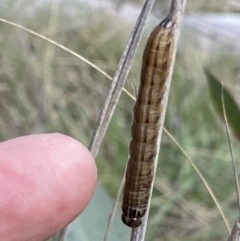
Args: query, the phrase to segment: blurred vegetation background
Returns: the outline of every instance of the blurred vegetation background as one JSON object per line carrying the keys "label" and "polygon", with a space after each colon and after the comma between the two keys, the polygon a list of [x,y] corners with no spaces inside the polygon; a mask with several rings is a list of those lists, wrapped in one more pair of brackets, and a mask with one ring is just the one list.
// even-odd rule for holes
{"label": "blurred vegetation background", "polygon": [[[235,0],[193,0],[188,2],[187,1],[186,9],[186,13],[201,12],[217,12],[221,13],[228,12],[239,12],[239,1]],[[169,6],[169,1],[167,0],[159,0],[161,1],[156,1],[155,6],[153,11],[156,12],[163,12],[167,10]],[[144,0],[113,0],[111,1],[117,5],[115,6],[122,6],[127,2],[131,2],[137,5],[141,6],[144,2]]]}
{"label": "blurred vegetation background", "polygon": [[[93,131],[110,83],[103,75],[68,53],[28,33],[1,22],[0,47],[0,140],[2,141],[19,136],[42,132],[59,132],[72,136],[88,146]],[[165,126],[191,156],[196,164],[201,170],[219,199],[226,214],[232,225],[237,215],[236,195],[232,168],[224,124],[217,115],[212,105],[203,68],[208,67],[222,80],[237,102],[240,103],[239,93],[240,89],[240,52],[227,45],[220,43],[207,50],[199,41],[197,32],[189,31],[185,24],[183,29],[176,61],[165,124]],[[93,8],[80,1],[53,1],[3,0],[0,7],[1,17],[17,23],[53,39],[83,56],[101,68],[112,76],[114,72],[134,23],[120,17],[119,12],[127,3],[140,8],[144,1],[113,1],[112,7]],[[187,241],[226,240],[228,234],[216,207],[199,178],[178,148],[171,141],[164,133],[151,208],[151,212],[146,240],[183,240]],[[121,181],[127,159],[134,102],[123,92],[96,161],[99,173],[99,180],[108,192],[110,196],[114,198]],[[154,25],[167,14],[169,1],[158,1],[153,10],[154,20],[149,22],[144,35],[125,87],[134,94],[134,81],[138,83],[143,49],[149,33]],[[186,16],[191,13],[214,12],[220,13],[239,12],[239,1],[222,0],[218,1],[196,0],[187,2]],[[239,140],[232,138],[235,157],[238,161],[240,156]]]}

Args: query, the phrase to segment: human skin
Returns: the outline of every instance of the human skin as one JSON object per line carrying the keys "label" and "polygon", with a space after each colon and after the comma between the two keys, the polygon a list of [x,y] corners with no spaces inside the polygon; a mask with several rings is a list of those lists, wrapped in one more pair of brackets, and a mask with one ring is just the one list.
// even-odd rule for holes
{"label": "human skin", "polygon": [[88,204],[94,192],[97,178],[97,172],[94,160],[90,152],[78,141],[70,137],[57,133],[55,134],[41,134],[25,136],[5,141],[0,143],[0,240],[9,241],[42,241],[53,235],[67,225],[81,213]]}

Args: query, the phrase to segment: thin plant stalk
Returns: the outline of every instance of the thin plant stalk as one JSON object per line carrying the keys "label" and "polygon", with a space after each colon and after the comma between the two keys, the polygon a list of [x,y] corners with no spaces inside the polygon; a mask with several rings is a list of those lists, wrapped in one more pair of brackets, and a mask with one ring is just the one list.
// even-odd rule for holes
{"label": "thin plant stalk", "polygon": [[222,84],[222,91],[221,95],[222,101],[222,105],[224,118],[226,129],[228,141],[231,157],[233,168],[235,180],[236,189],[237,195],[238,208],[239,214],[239,218],[240,216],[240,205],[239,188],[239,182],[237,173],[236,162],[233,156],[232,143],[231,145],[230,133],[229,129],[228,122],[226,114],[224,99],[223,88],[223,82]]}
{"label": "thin plant stalk", "polygon": [[129,39],[116,70],[105,102],[100,114],[90,143],[89,148],[94,158],[97,156],[98,151],[106,132],[108,126],[119,98],[126,79],[131,67],[133,60],[135,54],[143,32],[143,29],[145,25],[147,17],[149,14],[155,0],[146,0],[141,12],[137,20]]}
{"label": "thin plant stalk", "polygon": [[237,195],[238,209],[239,214],[237,220],[236,220],[228,239],[228,241],[239,241],[240,239],[240,207],[239,188],[239,182],[237,173],[236,164],[235,160],[233,156],[232,144],[231,143],[230,134],[227,117],[225,107],[223,89],[223,84],[221,81],[222,87],[222,91],[221,95],[222,103],[223,114],[226,128],[227,135],[229,147],[233,168],[234,175],[235,179],[236,191]]}

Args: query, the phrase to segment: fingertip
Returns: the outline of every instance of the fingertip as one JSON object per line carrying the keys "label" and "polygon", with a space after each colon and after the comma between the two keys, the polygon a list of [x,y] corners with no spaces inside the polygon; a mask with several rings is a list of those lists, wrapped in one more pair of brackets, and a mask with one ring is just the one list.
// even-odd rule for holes
{"label": "fingertip", "polygon": [[[88,149],[78,141],[70,137],[57,133],[52,134],[43,134],[24,136],[0,143],[0,188],[4,198],[1,198],[0,217],[0,223],[5,223],[4,229],[0,227],[0,237],[8,237],[4,240],[36,240],[41,240],[52,235],[65,226],[71,221],[80,213],[81,213],[89,202],[94,192],[97,178],[97,171],[94,159]],[[19,239],[18,232],[21,233],[21,239]],[[30,237],[30,239],[24,239],[24,237]]]}

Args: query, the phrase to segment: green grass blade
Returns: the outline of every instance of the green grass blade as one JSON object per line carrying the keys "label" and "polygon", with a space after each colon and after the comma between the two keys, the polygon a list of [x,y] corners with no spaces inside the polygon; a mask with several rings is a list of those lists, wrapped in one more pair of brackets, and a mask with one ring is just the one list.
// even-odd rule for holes
{"label": "green grass blade", "polygon": [[[224,103],[226,110],[226,114],[228,121],[230,127],[234,135],[239,139],[240,139],[240,110],[236,103],[234,99],[229,92],[225,87],[223,87]],[[222,88],[221,81],[217,80],[219,79],[213,75],[209,70],[205,70],[205,71],[207,78],[209,88],[212,101],[215,108],[221,119],[224,120],[224,117],[222,107],[222,101],[221,96]]]}

